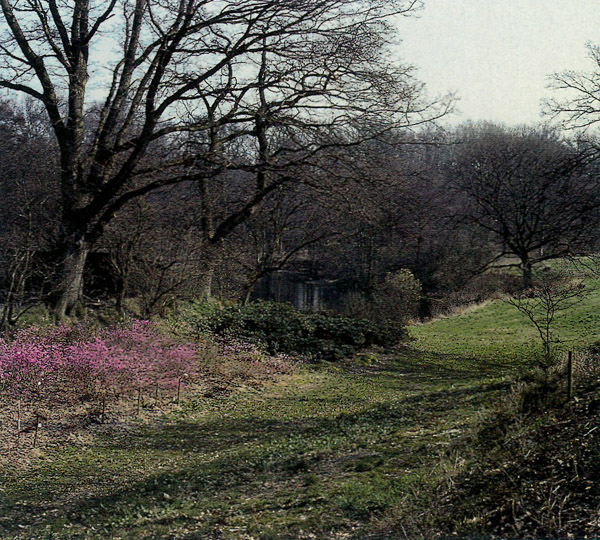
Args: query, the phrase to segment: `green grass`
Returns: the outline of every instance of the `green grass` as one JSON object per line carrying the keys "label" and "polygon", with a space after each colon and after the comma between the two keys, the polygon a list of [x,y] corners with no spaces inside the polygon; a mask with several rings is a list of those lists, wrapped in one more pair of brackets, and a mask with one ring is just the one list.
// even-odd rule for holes
{"label": "green grass", "polygon": [[296,538],[302,530],[324,535],[338,529],[353,529],[401,502],[411,488],[435,480],[435,465],[443,448],[479,408],[499,390],[481,385],[478,380],[464,380],[462,373],[439,369],[424,376],[413,372],[409,360],[383,362],[372,368],[335,367],[305,370],[258,393],[236,392],[228,398],[192,401],[186,409],[163,418],[161,422],[103,436],[92,445],[49,450],[28,473],[3,470],[1,538],[143,538],[180,537],[209,538],[219,530],[224,538]]}
{"label": "green grass", "polygon": [[[443,473],[444,456],[450,443],[472,426],[478,414],[507,389],[504,377],[530,360],[536,346],[534,332],[514,308],[501,302],[493,302],[478,309],[410,328],[414,341],[392,356],[364,356],[353,363],[307,367],[258,391],[240,388],[227,396],[194,399],[178,410],[148,424],[132,422],[101,432],[89,443],[46,449],[25,468],[6,467],[0,471],[0,537],[4,539],[145,539],[164,538],[201,539],[221,538],[230,540],[306,538],[307,532],[324,539],[346,531],[353,538],[364,538],[385,515],[420,498],[425,488],[436,484]],[[598,340],[600,292],[595,291],[587,300],[559,319],[558,327],[564,346],[580,345]]]}
{"label": "green grass", "polygon": [[[533,325],[514,307],[501,300],[496,300],[478,307],[465,310],[461,313],[424,324],[415,326],[410,329],[410,334],[415,340],[415,348],[424,351],[438,352],[442,351],[455,358],[460,365],[465,358],[484,360],[502,365],[519,364],[541,350],[539,337]],[[560,341],[557,346],[558,351],[588,346],[600,340],[600,283],[596,281],[588,281],[590,291],[580,304],[558,314],[554,328],[557,337]]]}

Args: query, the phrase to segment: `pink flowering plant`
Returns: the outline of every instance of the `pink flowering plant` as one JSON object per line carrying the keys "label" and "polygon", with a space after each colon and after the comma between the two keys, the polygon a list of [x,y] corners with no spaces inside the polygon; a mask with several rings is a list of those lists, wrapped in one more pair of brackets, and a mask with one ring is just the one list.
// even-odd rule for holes
{"label": "pink flowering plant", "polygon": [[65,402],[81,401],[125,395],[151,387],[165,391],[173,391],[183,379],[191,380],[198,375],[198,350],[194,345],[181,343],[159,332],[155,325],[146,321],[136,321],[131,323],[95,330],[84,326],[67,327],[59,326],[48,331],[35,328],[20,331],[10,341],[0,340],[0,386],[5,394],[14,398],[38,401]]}

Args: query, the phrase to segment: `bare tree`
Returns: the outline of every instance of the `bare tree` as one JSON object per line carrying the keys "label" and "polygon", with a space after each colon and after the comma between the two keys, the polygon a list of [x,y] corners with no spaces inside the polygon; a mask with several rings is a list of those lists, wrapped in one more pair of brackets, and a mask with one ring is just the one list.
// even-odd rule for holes
{"label": "bare tree", "polygon": [[554,132],[544,129],[520,128],[510,129],[493,125],[468,126],[460,135],[449,169],[450,185],[458,197],[455,212],[460,221],[468,223],[478,229],[498,246],[493,262],[507,255],[517,256],[523,275],[524,287],[532,286],[532,265],[542,261],[563,256],[589,247],[600,217],[600,190],[599,179],[590,166],[590,154],[561,140]]}
{"label": "bare tree", "polygon": [[[58,318],[70,313],[80,297],[86,256],[116,212],[131,200],[163,186],[184,181],[208,181],[231,166],[230,156],[221,148],[240,136],[255,140],[254,160],[242,165],[254,175],[256,183],[244,203],[220,223],[206,229],[206,239],[215,245],[248,217],[287,175],[269,176],[267,171],[277,167],[276,157],[295,151],[302,159],[324,147],[355,142],[364,135],[355,128],[359,119],[363,127],[384,111],[396,123],[409,126],[445,112],[431,109],[420,100],[420,86],[414,81],[408,68],[390,63],[385,48],[393,32],[387,21],[391,15],[409,13],[417,7],[417,0],[226,0],[217,3],[206,0],[105,0],[94,2],[87,0],[0,0],[2,33],[0,44],[0,86],[42,102],[56,138],[60,175],[61,204],[59,245],[62,255],[62,268],[54,310]],[[265,135],[283,118],[295,147],[270,149]],[[329,135],[309,144],[306,132]],[[203,142],[190,150],[190,133]]]}
{"label": "bare tree", "polygon": [[171,305],[176,298],[193,298],[202,280],[202,246],[197,216],[193,212],[196,201],[190,197],[189,186],[179,185],[155,191],[130,203],[112,220],[96,248],[106,269],[105,274],[110,278],[108,283],[100,283],[106,289],[95,293],[114,293],[116,309],[121,313],[125,311],[125,298],[134,297],[139,301],[141,311],[148,316]]}
{"label": "bare tree", "polygon": [[600,122],[600,46],[592,43],[587,43],[588,56],[591,61],[592,69],[586,72],[581,72],[570,70],[552,75],[550,86],[555,92],[557,96],[564,96],[563,98],[557,97],[550,99],[545,103],[544,112],[549,116],[560,121],[561,125],[566,128],[588,128]]}
{"label": "bare tree", "polygon": [[508,304],[512,305],[528,318],[535,328],[540,338],[544,354],[544,364],[548,365],[552,360],[552,351],[553,345],[559,342],[554,330],[556,321],[556,316],[560,313],[568,310],[584,300],[588,293],[584,283],[563,271],[549,271],[537,278],[530,289],[506,300]]}
{"label": "bare tree", "polygon": [[[57,208],[58,196],[57,170],[52,155],[52,142],[49,138],[44,122],[40,122],[39,111],[28,102],[22,107],[14,107],[3,101],[0,105],[0,330],[5,330],[17,322],[23,314],[49,294],[53,269],[51,250],[56,230],[56,222],[53,218]],[[46,269],[40,269],[45,258]]]}
{"label": "bare tree", "polygon": [[292,191],[284,190],[278,193],[238,230],[238,244],[240,248],[236,257],[245,274],[243,301],[247,303],[257,282],[262,278],[279,271],[293,264],[296,258],[310,247],[334,236],[337,232],[331,220],[327,220],[317,195],[314,191],[305,189],[296,189]]}

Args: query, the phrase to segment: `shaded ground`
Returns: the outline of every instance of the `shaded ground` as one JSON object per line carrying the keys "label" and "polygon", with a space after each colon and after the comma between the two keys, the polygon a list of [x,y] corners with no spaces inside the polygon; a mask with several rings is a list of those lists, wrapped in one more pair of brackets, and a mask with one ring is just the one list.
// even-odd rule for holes
{"label": "shaded ground", "polygon": [[3,469],[0,496],[0,538],[226,538],[362,538],[371,530],[373,521],[429,483],[437,481],[439,456],[473,419],[475,414],[505,388],[501,373],[508,368],[465,360],[460,363],[447,356],[405,349],[393,357],[382,358],[368,366],[345,365],[303,369],[261,389],[239,388],[229,395],[197,399],[160,419],[96,433],[90,441],[42,450],[25,470]]}
{"label": "shaded ground", "polygon": [[444,531],[446,538],[517,538],[600,539],[600,426],[598,384],[597,379],[591,386],[578,392],[578,398],[567,403],[563,400],[533,414],[511,414],[505,409],[498,409],[495,415],[490,415],[470,439],[462,453],[469,462],[453,479],[453,489],[447,490],[438,498],[435,521],[429,529],[434,532],[425,538],[440,538],[439,532]]}

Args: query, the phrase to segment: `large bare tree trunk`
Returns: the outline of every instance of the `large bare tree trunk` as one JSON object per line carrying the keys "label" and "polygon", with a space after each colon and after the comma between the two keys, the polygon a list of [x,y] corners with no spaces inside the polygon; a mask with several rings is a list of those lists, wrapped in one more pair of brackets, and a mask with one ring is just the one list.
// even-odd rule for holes
{"label": "large bare tree trunk", "polygon": [[243,298],[243,305],[247,305],[250,303],[253,291],[256,284],[259,278],[252,276],[249,281],[245,288],[245,292]]}
{"label": "large bare tree trunk", "polygon": [[75,308],[79,305],[81,298],[83,286],[83,277],[85,264],[89,251],[89,247],[83,238],[70,238],[65,245],[61,265],[58,295],[53,311],[55,317],[59,320],[74,314]]}
{"label": "large bare tree trunk", "polygon": [[202,301],[209,301],[212,297],[212,285],[214,274],[214,266],[210,266],[204,273],[201,278],[199,286],[198,295],[198,299]]}
{"label": "large bare tree trunk", "polygon": [[205,251],[204,256],[203,271],[199,282],[198,293],[197,295],[199,300],[204,301],[209,301],[212,297],[212,289],[213,281],[217,264],[217,259],[218,255],[217,251],[213,246],[209,246]]}

